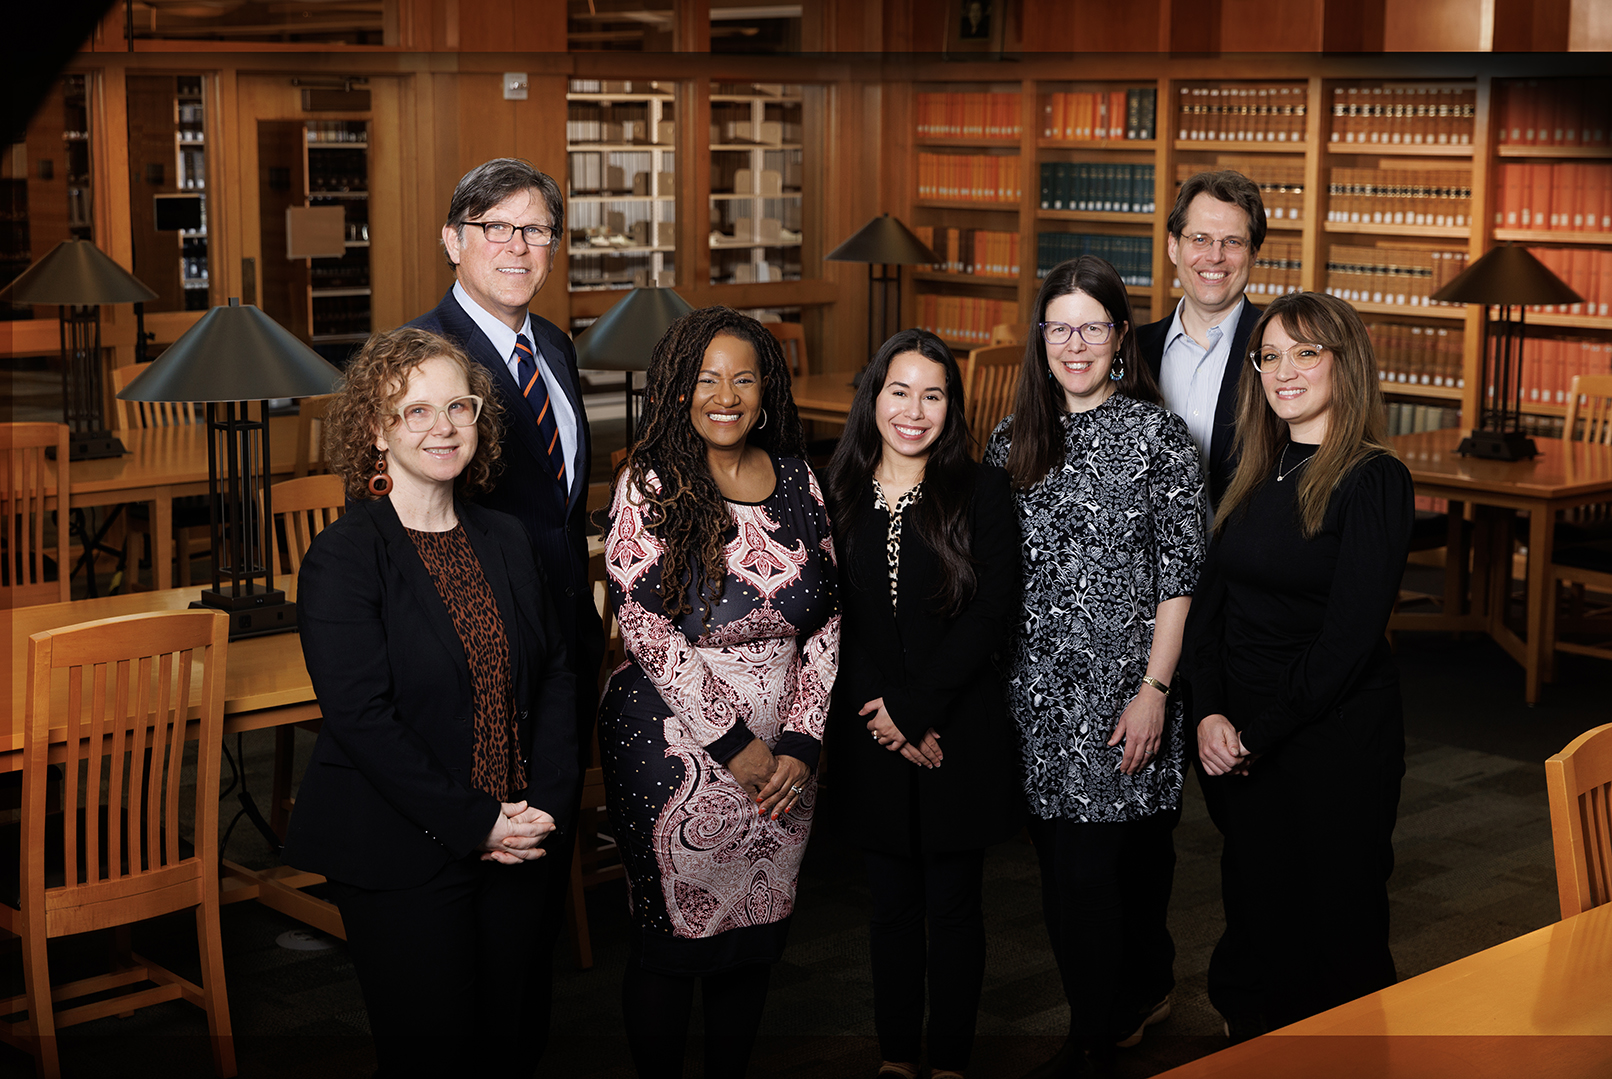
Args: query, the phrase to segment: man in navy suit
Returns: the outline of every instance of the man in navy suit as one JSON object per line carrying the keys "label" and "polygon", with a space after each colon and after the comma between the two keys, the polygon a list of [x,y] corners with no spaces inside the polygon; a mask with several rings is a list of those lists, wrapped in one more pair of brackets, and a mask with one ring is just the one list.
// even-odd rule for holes
{"label": "man in navy suit", "polygon": [[502,157],[470,170],[457,184],[441,234],[446,256],[455,268],[456,282],[435,308],[409,324],[451,338],[491,374],[504,414],[501,473],[481,504],[513,515],[525,526],[557,607],[578,685],[578,746],[586,768],[597,701],[593,692],[604,651],[604,634],[587,580],[586,510],[591,444],[573,343],[560,328],[527,310],[546,280],[564,235],[562,193],[554,180],[524,160]]}
{"label": "man in navy suit", "polygon": [[[553,179],[522,159],[500,158],[471,169],[457,184],[440,237],[449,261],[455,268],[456,282],[435,308],[409,324],[454,340],[491,375],[504,415],[501,468],[493,489],[479,499],[482,505],[514,515],[524,526],[556,607],[560,630],[576,680],[578,767],[591,763],[592,728],[597,708],[597,679],[606,643],[587,578],[586,510],[591,444],[573,343],[560,328],[527,310],[546,280],[564,235],[563,194]],[[546,855],[554,869],[542,918],[550,953],[558,931],[572,855],[568,842]],[[550,982],[544,979],[543,1019],[536,1030],[493,1035],[533,1038],[534,1060],[540,1057],[547,1038]]]}
{"label": "man in navy suit", "polygon": [[1234,470],[1233,449],[1238,381],[1247,359],[1250,334],[1261,313],[1244,296],[1253,264],[1266,233],[1266,216],[1258,186],[1239,172],[1226,170],[1195,174],[1183,184],[1167,222],[1167,250],[1185,294],[1171,316],[1139,328],[1136,339],[1143,358],[1157,378],[1167,406],[1185,420],[1205,461],[1211,506],[1218,505]]}

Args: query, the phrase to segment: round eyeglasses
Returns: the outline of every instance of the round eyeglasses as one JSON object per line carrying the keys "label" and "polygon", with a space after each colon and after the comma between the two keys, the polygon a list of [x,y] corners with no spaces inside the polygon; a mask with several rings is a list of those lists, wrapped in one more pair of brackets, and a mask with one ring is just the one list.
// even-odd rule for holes
{"label": "round eyeglasses", "polygon": [[[481,228],[488,242],[498,244],[509,243],[518,227],[508,222],[494,221],[465,221],[464,225],[471,225]],[[548,225],[525,225],[519,228],[527,244],[532,247],[548,247],[557,244],[560,238],[559,232]]]}
{"label": "round eyeglasses", "polygon": [[439,414],[445,414],[452,425],[458,427],[469,427],[476,423],[483,404],[483,398],[475,395],[468,395],[452,400],[442,407],[425,402],[411,402],[400,407],[397,413],[409,431],[416,433],[426,433],[436,426]]}
{"label": "round eyeglasses", "polygon": [[1039,326],[1045,342],[1049,345],[1060,345],[1068,343],[1077,331],[1083,341],[1091,345],[1100,345],[1109,341],[1115,324],[1111,322],[1089,322],[1076,326],[1061,322],[1041,322]]}
{"label": "round eyeglasses", "polygon": [[1271,346],[1263,346],[1249,352],[1249,360],[1260,373],[1274,373],[1279,367],[1285,357],[1296,370],[1308,370],[1317,366],[1327,350],[1325,346],[1314,344],[1298,343],[1285,350],[1279,350]]}

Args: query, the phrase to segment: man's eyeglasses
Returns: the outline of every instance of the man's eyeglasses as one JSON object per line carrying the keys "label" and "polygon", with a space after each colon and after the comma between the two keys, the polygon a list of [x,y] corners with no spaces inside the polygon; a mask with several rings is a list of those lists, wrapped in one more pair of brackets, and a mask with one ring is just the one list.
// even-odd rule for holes
{"label": "man's eyeglasses", "polygon": [[1207,252],[1218,244],[1223,254],[1228,256],[1244,253],[1250,249],[1249,240],[1234,236],[1217,239],[1204,233],[1196,233],[1181,237],[1182,242],[1197,252]]}
{"label": "man's eyeglasses", "polygon": [[1060,345],[1068,343],[1077,331],[1084,342],[1093,345],[1102,345],[1110,339],[1115,324],[1111,322],[1090,322],[1076,326],[1061,322],[1043,322],[1038,325],[1047,345]]}
{"label": "man's eyeglasses", "polygon": [[1296,370],[1310,370],[1318,365],[1327,349],[1323,346],[1314,344],[1298,343],[1285,350],[1279,350],[1271,346],[1263,346],[1250,352],[1249,359],[1259,373],[1273,373],[1278,369],[1285,356]]}
{"label": "man's eyeglasses", "polygon": [[[511,223],[498,221],[467,221],[463,223],[481,228],[487,241],[498,244],[506,243],[512,239],[517,227]],[[535,224],[519,227],[527,245],[534,247],[548,247],[557,244],[560,238],[558,231],[549,226]]]}
{"label": "man's eyeglasses", "polygon": [[436,426],[439,414],[445,414],[451,424],[457,427],[469,427],[476,423],[483,405],[483,398],[474,394],[452,400],[442,407],[425,402],[411,402],[400,407],[397,413],[409,431],[416,433],[426,433]]}

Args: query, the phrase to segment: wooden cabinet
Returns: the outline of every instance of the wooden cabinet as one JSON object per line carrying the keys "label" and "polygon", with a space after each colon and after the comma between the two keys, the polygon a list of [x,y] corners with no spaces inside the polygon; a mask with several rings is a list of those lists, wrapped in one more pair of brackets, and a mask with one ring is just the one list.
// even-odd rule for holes
{"label": "wooden cabinet", "polygon": [[677,247],[675,181],[677,120],[671,83],[639,80],[623,81],[572,79],[567,97],[567,221],[570,289],[576,291],[623,289],[654,284],[666,287],[676,286],[675,254]]}
{"label": "wooden cabinet", "polygon": [[710,284],[739,284],[799,280],[802,276],[801,252],[803,233],[804,161],[802,97],[800,85],[715,82],[711,85],[709,143]]}

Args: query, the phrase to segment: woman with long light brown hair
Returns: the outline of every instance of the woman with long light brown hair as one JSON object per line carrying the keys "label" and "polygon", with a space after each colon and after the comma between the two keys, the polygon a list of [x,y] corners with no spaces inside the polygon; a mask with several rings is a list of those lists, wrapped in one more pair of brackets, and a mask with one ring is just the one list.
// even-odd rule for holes
{"label": "woman with long light brown hair", "polygon": [[1393,862],[1391,838],[1404,768],[1404,742],[1398,676],[1383,634],[1404,567],[1414,511],[1410,474],[1387,445],[1374,352],[1360,317],[1343,301],[1319,293],[1297,293],[1273,301],[1252,333],[1239,388],[1237,472],[1219,507],[1209,562],[1189,616],[1187,662],[1201,776],[1210,811],[1225,840],[1222,868],[1226,929],[1211,959],[1208,994],[1237,1040],[1273,1029],[1393,983],[1386,884]]}

